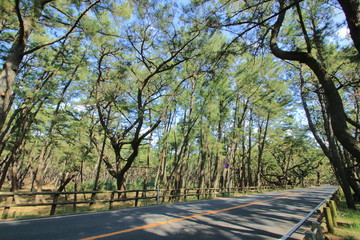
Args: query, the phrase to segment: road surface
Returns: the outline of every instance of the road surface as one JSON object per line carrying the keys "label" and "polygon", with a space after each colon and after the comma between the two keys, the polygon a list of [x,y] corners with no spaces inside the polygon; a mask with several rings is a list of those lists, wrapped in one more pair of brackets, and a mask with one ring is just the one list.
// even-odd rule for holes
{"label": "road surface", "polygon": [[[251,195],[181,203],[135,208],[104,212],[82,214],[45,218],[0,222],[0,240],[58,240],[62,239],[67,240],[75,239],[90,240],[94,239],[141,240],[155,240],[164,239],[175,240],[179,239],[190,240],[219,240],[223,239],[234,240],[242,239],[247,240],[278,239],[286,233],[325,198],[338,188],[333,186],[320,187],[294,190]],[[298,234],[297,238],[302,237]]]}

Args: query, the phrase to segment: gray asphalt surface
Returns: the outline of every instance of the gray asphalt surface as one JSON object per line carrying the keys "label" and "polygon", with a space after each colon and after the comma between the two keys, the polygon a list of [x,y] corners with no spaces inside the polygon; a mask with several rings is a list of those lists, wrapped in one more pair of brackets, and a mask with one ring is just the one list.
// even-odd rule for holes
{"label": "gray asphalt surface", "polygon": [[[179,239],[202,240],[219,240],[223,239],[236,240],[240,239],[247,240],[278,239],[286,233],[324,199],[338,187],[330,186],[252,195],[182,203],[135,208],[97,213],[70,215],[66,216],[3,222],[0,222],[0,240],[42,240],[46,239],[53,240],[83,239],[152,240],[166,239],[175,240]],[[293,239],[301,238],[301,234],[293,235]]]}

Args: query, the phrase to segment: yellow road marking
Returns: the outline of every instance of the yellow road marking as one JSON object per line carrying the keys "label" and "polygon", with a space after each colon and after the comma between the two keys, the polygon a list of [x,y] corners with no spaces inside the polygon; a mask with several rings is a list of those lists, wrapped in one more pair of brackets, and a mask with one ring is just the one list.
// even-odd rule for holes
{"label": "yellow road marking", "polygon": [[286,198],[318,190],[320,188],[318,188],[307,191],[279,197],[274,198],[260,201],[246,204],[228,208],[197,214],[185,217],[178,218],[160,222],[155,223],[142,226],[138,227],[131,228],[119,231],[101,235],[85,238],[79,240],[91,240],[103,238],[121,234],[125,233],[139,230],[153,227],[169,223],[186,220],[186,219],[190,219],[198,217],[217,213],[232,210],[241,208],[262,203],[273,201],[279,199]]}
{"label": "yellow road marking", "polygon": [[283,195],[291,193],[287,191],[288,192],[279,193],[277,194]]}

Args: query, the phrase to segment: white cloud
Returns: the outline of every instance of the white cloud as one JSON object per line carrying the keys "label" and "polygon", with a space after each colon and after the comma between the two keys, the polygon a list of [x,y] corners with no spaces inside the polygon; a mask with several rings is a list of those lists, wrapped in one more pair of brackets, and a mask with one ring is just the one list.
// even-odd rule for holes
{"label": "white cloud", "polygon": [[350,32],[348,28],[346,27],[344,27],[340,29],[337,31],[337,36],[341,37],[342,38],[347,38],[349,36]]}

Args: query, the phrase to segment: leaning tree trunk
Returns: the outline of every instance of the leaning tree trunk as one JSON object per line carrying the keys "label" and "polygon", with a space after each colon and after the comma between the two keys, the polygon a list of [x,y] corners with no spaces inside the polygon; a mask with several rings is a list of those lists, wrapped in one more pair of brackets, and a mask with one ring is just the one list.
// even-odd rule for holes
{"label": "leaning tree trunk", "polygon": [[[350,186],[346,174],[343,163],[342,163],[337,150],[337,147],[331,133],[330,123],[325,123],[325,128],[327,133],[327,137],[329,141],[329,146],[328,148],[322,139],[318,134],[318,132],[312,119],[311,113],[310,113],[305,96],[304,87],[304,79],[300,73],[301,81],[301,95],[302,103],[308,122],[309,127],[316,141],[317,141],[325,155],[326,155],[334,169],[334,172],[344,192],[344,193],[348,207],[354,209],[356,208],[354,200],[352,196]],[[326,114],[323,108],[322,112],[324,121],[329,118],[325,116]]]}
{"label": "leaning tree trunk", "polygon": [[[336,138],[347,151],[360,163],[360,144],[352,135],[347,125],[347,118],[341,97],[333,81],[333,77],[326,70],[325,66],[323,65],[312,56],[310,52],[289,51],[285,51],[279,48],[278,43],[278,37],[288,8],[285,7],[286,1],[284,0],[277,0],[280,4],[280,11],[277,19],[271,30],[270,48],[274,56],[284,60],[297,61],[297,62],[306,64],[313,72],[316,76],[324,92],[324,95],[327,103],[326,107],[326,111],[330,119],[332,130]],[[355,204],[352,200],[352,197],[347,190],[349,189],[349,184],[347,181],[346,177],[343,176],[342,167],[336,160],[336,156],[332,156],[335,161],[334,168],[338,168],[337,177],[341,179],[343,189],[346,190],[347,205],[351,208],[355,208]],[[333,154],[336,149],[329,149],[329,152]]]}
{"label": "leaning tree trunk", "polygon": [[351,37],[358,52],[360,55],[360,4],[359,0],[338,0],[345,14],[348,25],[350,32]]}
{"label": "leaning tree trunk", "polygon": [[19,1],[15,1],[15,9],[19,23],[19,27],[14,41],[9,52],[2,69],[0,72],[0,130],[5,122],[10,109],[11,95],[12,97],[14,83],[19,70],[20,65],[23,59],[28,40],[38,18],[40,17],[45,5],[52,1],[39,1],[38,4],[34,4],[34,7],[30,11],[29,15],[26,17],[23,16],[19,5]]}
{"label": "leaning tree trunk", "polygon": [[280,6],[280,11],[277,20],[273,26],[271,33],[270,48],[274,56],[284,60],[296,61],[307,65],[315,74],[324,91],[324,94],[328,103],[327,107],[327,111],[331,119],[331,125],[335,135],[338,140],[347,151],[360,163],[360,143],[352,136],[347,124],[347,119],[341,97],[333,81],[332,75],[327,72],[324,66],[313,57],[310,53],[294,51],[285,51],[279,48],[278,43],[278,38],[286,13],[284,0],[279,0]]}

